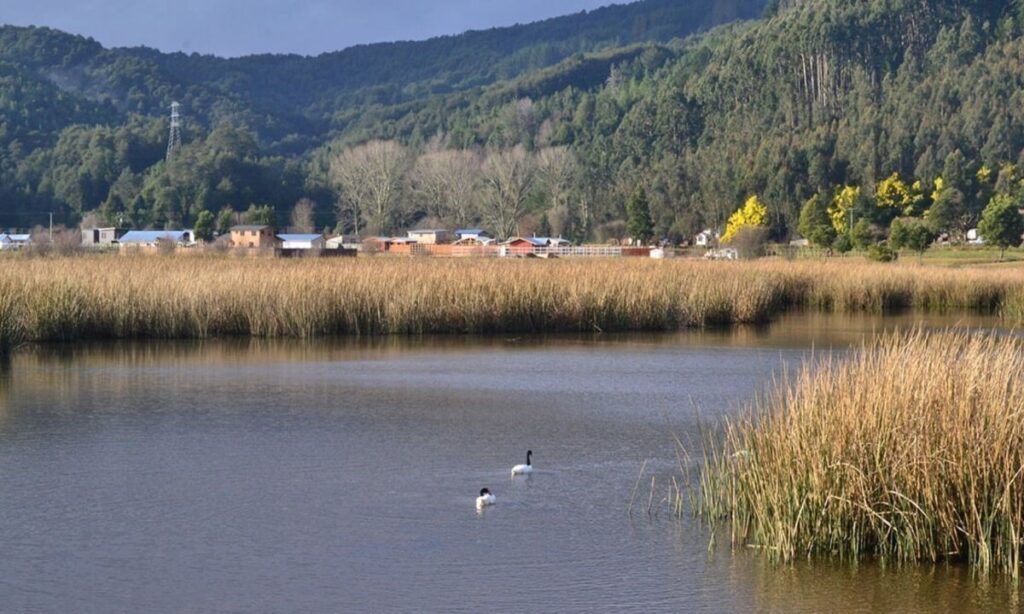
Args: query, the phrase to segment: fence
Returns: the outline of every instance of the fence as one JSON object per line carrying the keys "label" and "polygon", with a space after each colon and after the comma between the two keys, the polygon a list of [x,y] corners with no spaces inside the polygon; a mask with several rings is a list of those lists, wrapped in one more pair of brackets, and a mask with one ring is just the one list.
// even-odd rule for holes
{"label": "fence", "polygon": [[408,244],[391,246],[388,252],[394,254],[427,257],[525,257],[558,258],[617,257],[650,257],[652,249],[647,247],[597,246],[593,245],[554,247],[466,246],[448,245]]}

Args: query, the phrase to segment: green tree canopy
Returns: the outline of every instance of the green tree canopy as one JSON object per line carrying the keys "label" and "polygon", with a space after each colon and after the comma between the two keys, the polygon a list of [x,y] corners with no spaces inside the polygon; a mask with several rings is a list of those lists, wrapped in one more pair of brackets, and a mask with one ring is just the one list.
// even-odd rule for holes
{"label": "green tree canopy", "polygon": [[197,216],[193,228],[195,236],[198,240],[209,242],[207,241],[212,241],[215,227],[215,218],[214,214],[206,210],[202,210]]}
{"label": "green tree canopy", "polygon": [[627,224],[626,231],[631,238],[642,243],[648,243],[653,237],[653,224],[651,220],[649,203],[646,190],[642,187],[638,187],[632,194],[627,203],[626,209],[627,215]]}
{"label": "green tree canopy", "polygon": [[979,233],[988,244],[998,246],[1001,251],[1001,257],[1005,257],[1005,250],[1010,247],[1016,247],[1021,244],[1024,231],[1024,220],[1020,213],[1020,202],[1016,199],[1007,195],[998,195],[992,199],[984,211],[978,229]]}
{"label": "green tree canopy", "polygon": [[830,248],[836,238],[836,232],[828,212],[828,203],[820,194],[816,194],[806,202],[801,210],[798,228],[799,233],[816,247],[825,248]]}

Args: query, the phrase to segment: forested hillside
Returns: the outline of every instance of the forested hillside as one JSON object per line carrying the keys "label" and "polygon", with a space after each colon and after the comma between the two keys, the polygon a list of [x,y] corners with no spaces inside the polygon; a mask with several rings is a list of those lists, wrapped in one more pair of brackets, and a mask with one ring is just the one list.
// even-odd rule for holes
{"label": "forested hillside", "polygon": [[[282,225],[302,198],[294,226],[388,232],[419,223],[483,223],[500,233],[534,230],[558,232],[580,239],[605,239],[626,233],[626,203],[643,187],[656,236],[684,237],[706,226],[720,226],[753,194],[765,205],[772,233],[781,240],[803,229],[824,245],[858,228],[858,241],[885,235],[893,218],[921,218],[933,232],[957,233],[975,225],[993,195],[1015,199],[1022,175],[1017,166],[1024,144],[1024,12],[1017,0],[777,0],[762,12],[762,1],[649,1],[534,24],[415,43],[367,46],[312,58],[267,55],[230,60],[136,49],[105,50],[92,41],[45,30],[0,28],[0,213],[57,210],[71,223],[87,214],[136,226],[191,225],[201,212],[246,211],[265,217],[271,207]],[[185,147],[165,164],[166,104],[179,99],[187,116]],[[689,37],[713,24],[761,15]],[[0,216],[0,226],[21,224]]]}

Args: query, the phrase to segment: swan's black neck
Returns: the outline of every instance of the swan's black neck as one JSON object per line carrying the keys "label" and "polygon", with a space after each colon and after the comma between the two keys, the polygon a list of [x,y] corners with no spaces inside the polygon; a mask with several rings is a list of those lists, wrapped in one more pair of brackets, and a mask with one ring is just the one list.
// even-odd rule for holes
{"label": "swan's black neck", "polygon": [[532,454],[532,450],[531,450],[527,452],[527,456],[526,463],[528,465],[532,465],[531,460]]}
{"label": "swan's black neck", "polygon": [[487,488],[483,488],[480,492],[480,496],[484,496],[488,494],[489,494],[489,490]]}

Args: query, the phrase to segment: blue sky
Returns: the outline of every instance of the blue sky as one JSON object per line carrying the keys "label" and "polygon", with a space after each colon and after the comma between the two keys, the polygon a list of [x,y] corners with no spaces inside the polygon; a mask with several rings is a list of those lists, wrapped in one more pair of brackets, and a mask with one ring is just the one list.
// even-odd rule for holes
{"label": "blue sky", "polygon": [[1,0],[0,23],[20,25],[44,25],[94,38],[107,46],[147,45],[165,51],[192,51],[230,56],[267,52],[314,54],[362,43],[417,39],[532,21],[628,1],[617,0]]}

